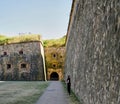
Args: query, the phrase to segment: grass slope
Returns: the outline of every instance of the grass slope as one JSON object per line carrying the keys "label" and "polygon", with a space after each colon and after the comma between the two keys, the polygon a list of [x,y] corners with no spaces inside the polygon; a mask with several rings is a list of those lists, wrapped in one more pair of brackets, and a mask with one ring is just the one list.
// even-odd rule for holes
{"label": "grass slope", "polygon": [[65,42],[66,36],[63,37],[59,39],[53,39],[45,40],[43,41],[44,47],[60,47],[65,46]]}
{"label": "grass slope", "polygon": [[23,42],[36,41],[40,41],[40,35],[38,34],[26,34],[22,35],[13,37],[7,37],[3,35],[0,35],[0,45],[14,43],[19,43]]}
{"label": "grass slope", "polygon": [[9,39],[5,36],[4,35],[0,35],[0,44],[3,44],[7,42],[8,40]]}
{"label": "grass slope", "polygon": [[29,82],[21,81],[20,82],[16,81],[8,81],[4,82],[0,82],[0,104],[35,104],[38,99],[42,93],[43,93],[45,89],[48,85],[50,83],[46,82],[34,81]]}

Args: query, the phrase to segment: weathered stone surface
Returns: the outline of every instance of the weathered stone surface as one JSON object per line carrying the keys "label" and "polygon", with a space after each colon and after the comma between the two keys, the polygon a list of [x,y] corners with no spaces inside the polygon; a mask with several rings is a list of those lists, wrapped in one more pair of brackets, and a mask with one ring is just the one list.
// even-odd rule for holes
{"label": "weathered stone surface", "polygon": [[[65,51],[65,47],[49,47],[45,48],[45,56],[46,62],[47,74],[47,78],[48,80],[52,80],[53,78],[53,80],[57,79],[54,73],[58,74],[58,80],[62,80],[63,78],[63,73],[64,61],[65,55],[64,57]],[[52,76],[52,73],[54,77],[55,76],[54,78],[50,77]]]}
{"label": "weathered stone surface", "polygon": [[73,4],[71,14],[68,30],[66,54],[65,71],[65,79],[69,73],[70,77],[71,76],[72,85],[72,89],[78,97],[83,104],[120,104],[120,0],[73,0]]}
{"label": "weathered stone surface", "polygon": [[[45,72],[44,62],[43,49],[40,42],[28,42],[24,43],[18,43],[5,45],[1,45],[0,48],[0,80],[45,80],[46,74],[45,76],[46,70]],[[5,53],[7,54],[4,54]]]}

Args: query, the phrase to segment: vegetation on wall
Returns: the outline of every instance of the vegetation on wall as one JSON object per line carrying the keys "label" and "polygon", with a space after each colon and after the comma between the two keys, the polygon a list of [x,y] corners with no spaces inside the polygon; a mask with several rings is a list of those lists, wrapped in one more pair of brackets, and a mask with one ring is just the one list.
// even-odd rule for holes
{"label": "vegetation on wall", "polygon": [[[40,41],[40,39],[41,39],[39,34],[23,34],[25,35],[21,35],[13,37],[7,37],[3,35],[0,35],[0,45],[6,44],[17,43],[27,42],[34,41]],[[65,44],[66,36],[61,37],[63,38],[55,39],[43,40],[43,43],[44,47],[58,47],[65,46]]]}
{"label": "vegetation on wall", "polygon": [[58,47],[65,46],[65,44],[66,36],[62,36],[64,37],[57,39],[53,39],[45,40],[43,41],[44,47]]}
{"label": "vegetation on wall", "polygon": [[3,35],[0,35],[0,45],[14,43],[19,43],[23,42],[36,41],[40,41],[40,35],[38,34],[23,34],[25,35],[21,35],[13,37],[7,37]]}
{"label": "vegetation on wall", "polygon": [[0,35],[0,44],[3,44],[7,42],[8,40],[9,39],[5,36],[4,35]]}

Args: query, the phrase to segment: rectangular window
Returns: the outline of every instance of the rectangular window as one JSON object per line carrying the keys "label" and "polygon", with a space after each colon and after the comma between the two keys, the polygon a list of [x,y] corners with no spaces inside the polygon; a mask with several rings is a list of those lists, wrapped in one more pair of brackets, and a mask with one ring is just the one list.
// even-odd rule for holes
{"label": "rectangular window", "polygon": [[26,64],[21,64],[21,68],[26,68]]}
{"label": "rectangular window", "polygon": [[7,69],[10,69],[11,68],[11,64],[7,64]]}
{"label": "rectangular window", "polygon": [[6,54],[7,56],[7,52],[3,52],[4,57]]}
{"label": "rectangular window", "polygon": [[23,51],[21,50],[20,49],[19,54],[23,54]]}

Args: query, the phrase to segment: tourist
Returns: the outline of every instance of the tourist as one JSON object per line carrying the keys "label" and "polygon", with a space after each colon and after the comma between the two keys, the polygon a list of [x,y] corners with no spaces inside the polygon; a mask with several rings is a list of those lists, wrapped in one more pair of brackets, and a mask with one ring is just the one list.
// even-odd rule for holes
{"label": "tourist", "polygon": [[70,75],[68,75],[67,82],[67,89],[70,96],[71,85],[70,76]]}

